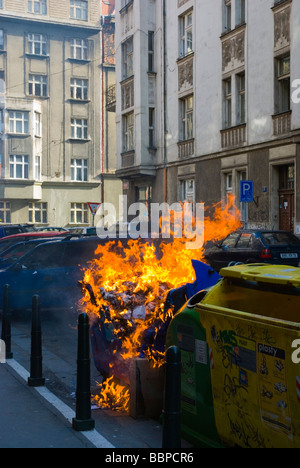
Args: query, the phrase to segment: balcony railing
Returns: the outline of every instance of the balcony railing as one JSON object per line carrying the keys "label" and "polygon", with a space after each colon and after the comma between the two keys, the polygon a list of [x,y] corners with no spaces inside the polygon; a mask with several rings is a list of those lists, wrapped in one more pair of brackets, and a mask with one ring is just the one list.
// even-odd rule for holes
{"label": "balcony railing", "polygon": [[179,159],[183,159],[188,158],[192,156],[194,156],[194,144],[195,140],[193,139],[189,139],[191,140],[187,140],[179,142],[178,143],[178,155]]}
{"label": "balcony railing", "polygon": [[246,143],[246,124],[245,124],[233,127],[223,130],[221,130],[221,140],[222,148],[236,147],[241,146],[245,143]]}
{"label": "balcony railing", "polygon": [[292,113],[293,112],[289,111],[284,113],[273,115],[273,132],[274,136],[278,136],[286,134],[290,132],[291,130],[291,117]]}

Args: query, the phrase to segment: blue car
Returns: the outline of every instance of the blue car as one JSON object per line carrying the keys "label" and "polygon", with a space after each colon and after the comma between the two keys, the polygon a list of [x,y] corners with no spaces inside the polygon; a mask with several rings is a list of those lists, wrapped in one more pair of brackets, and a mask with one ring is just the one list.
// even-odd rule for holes
{"label": "blue car", "polygon": [[2,270],[0,264],[0,310],[3,306],[3,288],[5,284],[10,284],[10,298],[11,310],[24,310],[31,309],[33,295],[39,295],[42,309],[51,309],[76,307],[79,300],[82,296],[82,293],[78,283],[83,277],[82,269],[91,260],[95,257],[95,252],[98,246],[102,241],[97,238],[90,239],[60,240],[55,240],[40,244],[21,257],[17,262]]}

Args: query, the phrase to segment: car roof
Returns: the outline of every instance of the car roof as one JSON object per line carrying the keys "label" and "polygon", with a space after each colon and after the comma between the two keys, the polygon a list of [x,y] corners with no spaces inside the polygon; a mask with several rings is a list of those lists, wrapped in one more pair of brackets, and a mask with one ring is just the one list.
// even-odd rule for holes
{"label": "car roof", "polygon": [[66,233],[65,231],[59,232],[58,231],[52,232],[51,231],[47,232],[34,231],[32,232],[27,232],[16,234],[10,236],[6,236],[6,237],[0,240],[6,240],[16,238],[16,239],[24,237],[26,238],[29,237],[41,237],[39,238],[46,237],[53,237],[61,235],[66,235]]}

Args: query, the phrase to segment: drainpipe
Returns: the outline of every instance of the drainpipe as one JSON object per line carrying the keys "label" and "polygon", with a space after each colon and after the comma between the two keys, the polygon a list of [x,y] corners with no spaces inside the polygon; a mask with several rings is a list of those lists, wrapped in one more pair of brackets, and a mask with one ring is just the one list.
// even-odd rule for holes
{"label": "drainpipe", "polygon": [[104,155],[104,19],[102,16],[101,21],[101,76],[101,120],[102,118],[101,127],[101,202],[104,203],[104,174],[105,170]]}
{"label": "drainpipe", "polygon": [[163,150],[164,178],[164,202],[167,203],[168,196],[167,183],[168,179],[167,178],[167,134],[168,136],[167,127],[167,78],[166,74],[167,70],[167,59],[166,26],[166,21],[167,17],[166,12],[166,0],[163,0],[163,77],[164,109],[164,146]]}

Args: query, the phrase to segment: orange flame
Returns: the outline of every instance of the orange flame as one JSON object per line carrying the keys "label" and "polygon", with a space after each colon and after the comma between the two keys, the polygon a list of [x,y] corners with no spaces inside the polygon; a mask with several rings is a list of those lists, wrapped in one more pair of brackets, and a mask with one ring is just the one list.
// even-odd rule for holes
{"label": "orange flame", "polygon": [[[109,318],[104,318],[112,333],[122,342],[121,351],[114,350],[115,355],[126,363],[139,355],[143,341],[145,331],[152,327],[156,335],[157,327],[166,321],[172,314],[172,307],[165,311],[165,303],[168,292],[172,289],[176,289],[188,283],[192,283],[196,280],[195,273],[192,267],[192,260],[198,260],[203,261],[203,249],[195,250],[186,249],[186,239],[175,239],[171,242],[160,243],[161,254],[158,256],[154,245],[140,240],[129,240],[125,246],[119,241],[108,242],[104,245],[100,245],[95,253],[96,257],[91,263],[90,268],[85,270],[83,284],[91,286],[94,296],[93,301],[87,289],[81,302],[82,306],[89,315],[103,318],[103,312],[105,308],[109,309]],[[212,213],[205,218],[205,242],[212,240],[221,240],[231,232],[241,227],[240,214],[235,205],[232,196],[227,204],[221,203],[213,206]],[[120,394],[123,390],[121,386],[107,385],[101,388],[100,396],[96,400],[99,405],[106,406],[109,395]],[[164,363],[165,356],[149,347],[145,351],[145,357],[158,366]]]}

